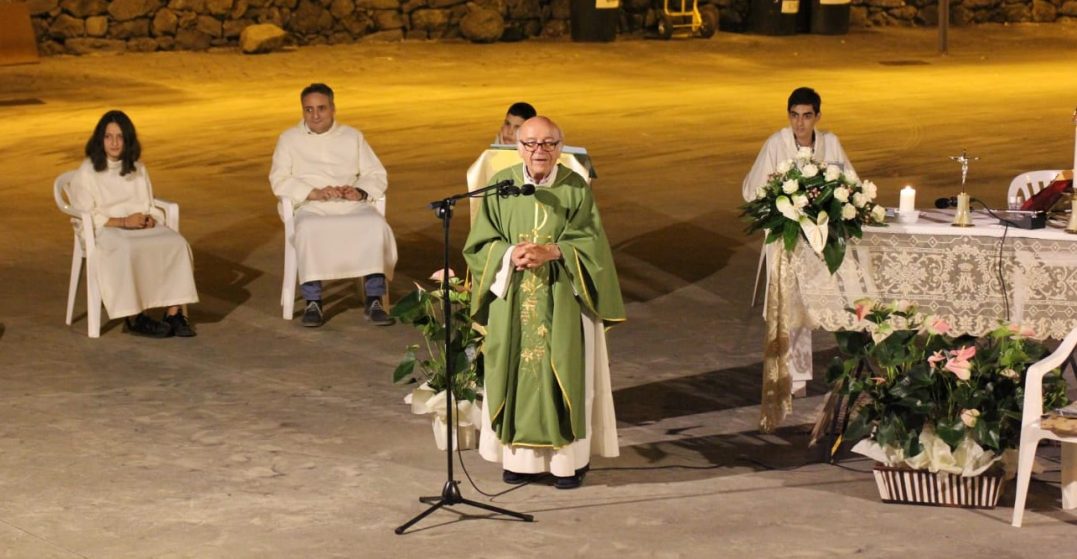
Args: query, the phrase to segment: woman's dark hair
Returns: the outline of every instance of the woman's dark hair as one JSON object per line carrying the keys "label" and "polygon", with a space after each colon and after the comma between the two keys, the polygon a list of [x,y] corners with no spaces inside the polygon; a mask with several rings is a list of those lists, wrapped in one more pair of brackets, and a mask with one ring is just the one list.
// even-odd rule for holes
{"label": "woman's dark hair", "polygon": [[140,159],[141,149],[133,123],[126,114],[118,110],[112,110],[107,112],[101,117],[85,147],[85,154],[91,161],[95,171],[101,172],[107,168],[107,157],[104,147],[104,137],[108,124],[115,123],[120,128],[123,138],[123,151],[121,155],[121,175],[125,175],[135,170],[135,163]]}

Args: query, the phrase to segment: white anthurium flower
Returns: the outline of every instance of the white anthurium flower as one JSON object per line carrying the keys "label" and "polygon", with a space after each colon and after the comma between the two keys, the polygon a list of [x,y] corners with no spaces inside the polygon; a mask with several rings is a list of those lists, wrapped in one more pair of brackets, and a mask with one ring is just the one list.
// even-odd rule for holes
{"label": "white anthurium flower", "polygon": [[767,194],[767,192],[765,188],[761,186],[756,189],[756,199],[759,200],[766,198]]}
{"label": "white anthurium flower", "polygon": [[848,202],[850,194],[849,188],[844,186],[839,187],[834,189],[833,194],[834,198],[843,203]]}
{"label": "white anthurium flower", "polygon": [[819,168],[814,164],[810,163],[801,168],[802,174],[805,178],[810,178],[815,177],[819,172]]}
{"label": "white anthurium flower", "polygon": [[886,211],[884,207],[880,205],[875,205],[871,211],[871,215],[874,220],[879,223],[884,223],[886,215]]}
{"label": "white anthurium flower", "polygon": [[797,159],[806,160],[810,160],[813,154],[813,149],[810,147],[799,147],[796,157]]}
{"label": "white anthurium flower", "polygon": [[790,179],[785,181],[782,185],[782,190],[787,194],[792,194],[799,189],[799,182],[795,179]]}
{"label": "white anthurium flower", "polygon": [[807,196],[802,194],[797,194],[792,197],[792,202],[795,208],[801,209],[807,206],[809,202]]}
{"label": "white anthurium flower", "polygon": [[874,200],[877,196],[877,186],[873,182],[869,180],[864,182],[862,186],[863,191],[865,195],[869,201]]}
{"label": "white anthurium flower", "polygon": [[852,183],[856,183],[859,182],[859,178],[856,172],[852,169],[848,169],[848,170],[844,172],[844,175],[847,180]]}
{"label": "white anthurium flower", "polygon": [[804,234],[808,241],[809,245],[817,254],[821,254],[826,242],[828,235],[828,215],[824,212],[820,212],[814,223],[809,216],[803,216],[799,218],[799,223]]}
{"label": "white anthurium flower", "polygon": [[783,175],[789,171],[792,168],[793,162],[792,160],[785,160],[777,164],[776,170],[778,173]]}
{"label": "white anthurium flower", "polygon": [[857,215],[857,209],[852,205],[847,203],[842,206],[841,215],[843,220],[853,220]]}
{"label": "white anthurium flower", "polygon": [[800,217],[800,212],[798,212],[790,200],[788,196],[779,196],[774,203],[776,208],[785,218],[795,221],[799,221]]}
{"label": "white anthurium flower", "polygon": [[861,191],[853,194],[852,198],[854,206],[858,208],[862,208],[868,201],[865,195]]}
{"label": "white anthurium flower", "polygon": [[826,181],[834,181],[838,179],[841,175],[841,170],[837,166],[833,165],[828,165],[825,171],[824,177]]}

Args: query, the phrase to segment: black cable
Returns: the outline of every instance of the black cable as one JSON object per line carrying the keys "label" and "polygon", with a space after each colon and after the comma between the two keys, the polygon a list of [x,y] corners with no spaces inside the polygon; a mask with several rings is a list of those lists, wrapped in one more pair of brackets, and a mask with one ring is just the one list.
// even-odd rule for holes
{"label": "black cable", "polygon": [[1004,226],[1003,234],[999,242],[996,271],[999,282],[1001,295],[1004,303],[1004,315],[1006,323],[1010,322],[1010,314],[1008,296],[1003,270],[1003,250],[1010,226],[1017,226],[1018,225],[1014,222],[999,216],[985,203],[978,199],[970,198],[970,200],[977,203],[982,206],[984,211],[992,217],[999,220]]}

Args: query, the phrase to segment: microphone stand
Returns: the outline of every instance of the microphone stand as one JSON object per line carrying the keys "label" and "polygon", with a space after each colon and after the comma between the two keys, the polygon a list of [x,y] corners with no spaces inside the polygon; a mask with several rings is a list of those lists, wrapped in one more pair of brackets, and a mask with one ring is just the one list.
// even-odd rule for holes
{"label": "microphone stand", "polygon": [[[454,479],[453,469],[454,463],[453,454],[454,440],[453,436],[454,418],[453,378],[455,361],[451,354],[452,332],[452,307],[449,291],[449,283],[446,277],[442,284],[442,292],[445,336],[446,398],[446,443],[447,477],[439,496],[420,497],[418,501],[431,506],[404,524],[395,529],[396,535],[401,535],[410,527],[440,508],[460,504],[467,505],[530,522],[534,519],[533,515],[521,513],[464,498],[459,490],[459,482]],[[520,195],[521,189],[508,180],[471,192],[456,195],[429,203],[429,206],[442,222],[444,234],[443,270],[446,275],[450,264],[450,227],[454,205],[458,199],[485,196],[495,190],[499,196]]]}

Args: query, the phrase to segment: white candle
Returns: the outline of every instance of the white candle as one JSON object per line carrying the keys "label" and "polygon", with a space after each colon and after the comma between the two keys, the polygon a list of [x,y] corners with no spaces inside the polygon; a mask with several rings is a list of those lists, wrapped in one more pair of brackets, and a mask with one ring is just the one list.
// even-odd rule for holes
{"label": "white candle", "polygon": [[905,186],[900,192],[899,212],[910,212],[915,210],[915,196],[916,192],[914,188],[910,186]]}

